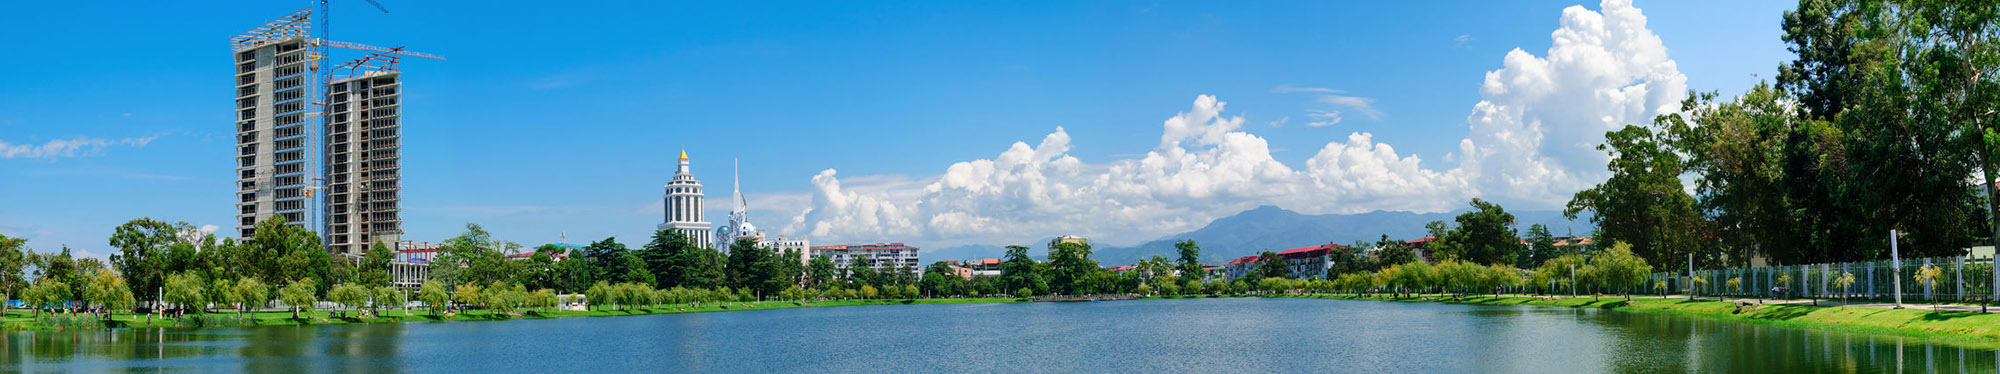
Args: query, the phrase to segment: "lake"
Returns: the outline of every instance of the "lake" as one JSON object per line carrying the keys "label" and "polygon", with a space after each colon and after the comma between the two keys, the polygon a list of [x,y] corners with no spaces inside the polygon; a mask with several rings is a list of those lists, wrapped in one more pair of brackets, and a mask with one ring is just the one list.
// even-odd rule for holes
{"label": "lake", "polygon": [[1120,301],[1081,303],[953,304],[809,308],[712,313],[506,321],[187,329],[122,329],[0,334],[0,372],[450,372],[454,373],[573,372],[1303,372],[1763,372],[1994,372],[2000,352],[1927,343],[1917,339],[1788,328],[1661,314],[1564,308],[1302,299],[1229,298]]}

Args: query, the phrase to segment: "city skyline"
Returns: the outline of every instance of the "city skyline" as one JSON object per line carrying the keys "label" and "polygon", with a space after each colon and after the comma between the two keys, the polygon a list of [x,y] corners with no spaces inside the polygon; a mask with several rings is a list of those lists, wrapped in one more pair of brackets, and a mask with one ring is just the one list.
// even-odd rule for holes
{"label": "city skyline", "polygon": [[[1143,7],[1074,5],[1111,21],[1083,42],[1026,26],[1090,24],[1034,14],[1033,8],[961,26],[957,36],[879,35],[869,30],[944,27],[930,21],[863,22],[875,14],[954,14],[954,6],[840,10],[822,18],[798,14],[772,30],[709,34],[612,17],[609,28],[684,32],[686,41],[655,35],[622,40],[639,48],[562,50],[562,42],[446,33],[448,5],[393,4],[387,15],[344,8],[336,22],[342,40],[398,43],[454,56],[454,62],[405,78],[407,140],[405,203],[406,239],[432,241],[455,235],[465,222],[478,222],[523,245],[551,242],[564,231],[576,242],[611,236],[640,243],[663,211],[657,189],[672,177],[674,152],[685,147],[697,162],[697,174],[719,179],[724,160],[741,158],[757,173],[742,176],[758,224],[775,235],[804,236],[816,243],[911,242],[930,249],[962,244],[1012,244],[1075,233],[1122,245],[1199,227],[1207,221],[1265,203],[1312,213],[1455,209],[1474,194],[1533,210],[1601,179],[1602,163],[1569,147],[1525,146],[1513,152],[1551,162],[1483,168],[1464,162],[1461,140],[1491,144],[1513,124],[1468,123],[1482,101],[1509,105],[1506,93],[1533,88],[1572,93],[1646,85],[1729,91],[1770,73],[1783,58],[1773,18],[1783,7],[1723,14],[1755,20],[1746,25],[1673,18],[1673,14],[1714,16],[1720,4],[1640,3],[1637,10],[1607,15],[1599,4],[1510,7],[1492,24],[1390,36],[1356,34],[1349,24],[1319,30],[1278,14],[1395,13],[1411,9],[1312,9],[1386,6],[1293,4],[1210,10],[1183,4]],[[200,26],[162,32],[139,52],[164,53],[172,63],[135,59],[49,67],[8,59],[10,88],[0,94],[0,207],[0,234],[29,238],[31,247],[48,252],[66,244],[96,258],[108,253],[101,238],[117,223],[139,216],[217,226],[222,237],[231,229],[230,135],[222,78],[221,39],[292,9],[266,4],[201,15]],[[1638,17],[1647,19],[1611,47],[1581,42],[1568,64],[1551,61],[1551,30],[1581,30]],[[1551,119],[1537,135],[1580,144],[1603,131],[1582,125],[1562,102],[1527,100],[1511,104]],[[1641,71],[1613,71],[1606,82],[1552,80],[1546,88],[1497,79],[1480,86],[1480,76],[1563,78],[1597,73],[1591,63],[1642,58],[1654,62]],[[95,54],[75,48],[109,36],[84,33],[43,40],[0,40],[25,50]],[[1358,22],[1382,29],[1404,31],[1482,16],[1468,3],[1442,20],[1414,17]],[[1407,68],[1348,61],[1343,53],[1374,48],[1419,58]],[[1660,102],[1677,103],[1683,92],[1668,89],[1618,115],[1619,123],[1645,123]],[[713,9],[731,16],[710,22],[750,25],[769,13],[754,9]],[[1127,59],[1169,61],[1132,72],[1113,72]],[[0,17],[0,29],[62,22]],[[1253,56],[1213,56],[1176,50],[1177,44]],[[1363,181],[1401,181],[1401,191],[1369,191]],[[537,56],[510,55],[497,45],[517,41]],[[1276,26],[1248,32],[1242,22],[1263,17]],[[1547,184],[1496,184],[1495,173]],[[1327,161],[1360,168],[1316,168],[1316,151]],[[859,69],[841,77],[814,77],[816,71]],[[893,51],[896,45],[914,46],[932,56]],[[1090,56],[1091,63],[1065,63],[1070,53]],[[723,217],[731,206],[715,205],[703,213]],[[1207,165],[1196,169],[1154,168],[1155,164]],[[658,81],[621,77],[660,72]],[[1019,45],[1036,45],[1035,52],[1004,52]],[[6,39],[44,34],[6,31]],[[1287,44],[1314,39],[1334,46]],[[1109,186],[1077,185],[1103,177]],[[1267,188],[1229,191],[1229,184]],[[48,10],[41,14],[101,14]]]}

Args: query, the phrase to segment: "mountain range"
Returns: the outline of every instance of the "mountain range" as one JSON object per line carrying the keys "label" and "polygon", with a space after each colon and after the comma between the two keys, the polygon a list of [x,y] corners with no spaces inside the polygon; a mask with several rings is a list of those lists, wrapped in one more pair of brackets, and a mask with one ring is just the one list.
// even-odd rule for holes
{"label": "mountain range", "polygon": [[[1432,221],[1452,221],[1461,211],[1438,213],[1391,212],[1383,211],[1354,214],[1308,215],[1273,206],[1261,206],[1231,216],[1217,219],[1197,230],[1168,236],[1131,247],[1095,246],[1092,257],[1105,266],[1133,263],[1156,255],[1172,259],[1177,256],[1173,243],[1190,238],[1200,245],[1204,263],[1218,264],[1267,250],[1274,251],[1332,243],[1349,244],[1359,241],[1375,241],[1385,234],[1394,239],[1415,239],[1426,235],[1425,224]],[[1574,221],[1564,218],[1560,211],[1545,210],[1541,211],[1513,211],[1517,224],[1516,228],[1524,233],[1533,224],[1544,224],[1556,236],[1589,235],[1593,229],[1586,216]],[[925,261],[1000,258],[1006,249],[999,245],[968,245],[925,251],[922,255]],[[1047,239],[1028,244],[1032,254],[1039,258],[1045,255]]]}

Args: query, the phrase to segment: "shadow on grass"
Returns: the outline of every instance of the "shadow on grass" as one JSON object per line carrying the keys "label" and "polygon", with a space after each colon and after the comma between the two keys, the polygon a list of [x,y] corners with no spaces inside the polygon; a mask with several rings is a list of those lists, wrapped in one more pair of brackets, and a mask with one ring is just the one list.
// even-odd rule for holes
{"label": "shadow on grass", "polygon": [[1946,321],[1954,319],[1977,316],[1984,314],[1979,312],[1969,311],[1937,311],[1936,310],[1923,314],[1920,319],[1926,321]]}

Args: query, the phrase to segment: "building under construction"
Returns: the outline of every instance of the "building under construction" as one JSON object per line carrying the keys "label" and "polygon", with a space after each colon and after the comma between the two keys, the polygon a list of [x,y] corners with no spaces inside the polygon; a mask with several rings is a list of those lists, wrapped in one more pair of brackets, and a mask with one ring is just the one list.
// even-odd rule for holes
{"label": "building under construction", "polygon": [[[290,224],[317,231],[330,252],[359,256],[373,243],[400,243],[403,232],[400,217],[400,73],[395,67],[402,57],[444,58],[416,52],[327,40],[325,31],[327,2],[322,1],[319,9],[305,9],[276,19],[231,39],[236,75],[237,192],[238,234],[246,238],[255,235],[255,223],[277,214]],[[372,53],[338,65],[326,66],[331,48],[354,49]],[[320,24],[318,36],[313,34],[315,21]]]}

